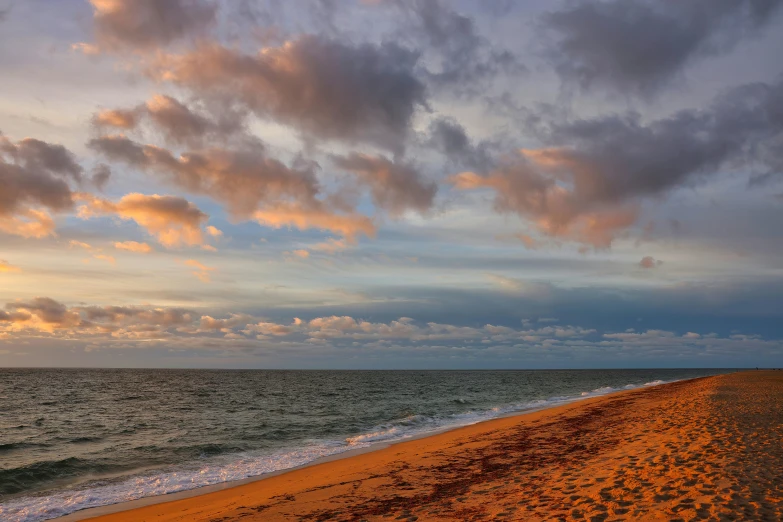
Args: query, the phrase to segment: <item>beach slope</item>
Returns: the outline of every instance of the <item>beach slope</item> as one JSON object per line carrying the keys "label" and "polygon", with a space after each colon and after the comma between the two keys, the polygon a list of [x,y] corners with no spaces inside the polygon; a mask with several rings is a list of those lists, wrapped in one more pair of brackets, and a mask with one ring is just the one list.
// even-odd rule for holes
{"label": "beach slope", "polygon": [[783,372],[756,371],[702,378],[616,394],[533,413],[491,421],[420,439],[400,443],[380,450],[311,466],[224,490],[89,519],[102,522],[122,522],[326,520],[648,520],[783,520]]}

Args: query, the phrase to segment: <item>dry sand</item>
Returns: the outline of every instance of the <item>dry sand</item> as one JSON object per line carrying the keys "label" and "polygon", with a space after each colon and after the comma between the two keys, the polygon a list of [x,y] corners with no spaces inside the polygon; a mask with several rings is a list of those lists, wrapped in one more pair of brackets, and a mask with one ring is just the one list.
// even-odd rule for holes
{"label": "dry sand", "polygon": [[102,522],[173,521],[226,521],[417,520],[683,520],[783,520],[783,372],[746,372],[681,382],[608,396],[531,414],[495,420],[336,461],[320,464],[224,490],[92,519]]}

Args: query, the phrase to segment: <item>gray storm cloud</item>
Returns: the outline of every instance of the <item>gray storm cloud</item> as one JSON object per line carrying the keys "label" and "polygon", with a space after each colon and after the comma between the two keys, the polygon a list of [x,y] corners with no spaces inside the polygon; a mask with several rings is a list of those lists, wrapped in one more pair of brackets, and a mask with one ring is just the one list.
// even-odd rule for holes
{"label": "gray storm cloud", "polygon": [[204,32],[215,22],[216,8],[213,3],[203,0],[91,0],[94,11],[94,34],[96,43],[101,51],[152,50],[183,38]]}
{"label": "gray storm cloud", "polygon": [[535,125],[534,131],[546,146],[538,149],[525,149],[485,176],[467,172],[451,178],[456,186],[463,189],[490,188],[497,192],[496,208],[503,212],[514,212],[535,222],[543,234],[569,238],[599,247],[608,247],[617,233],[629,227],[636,221],[639,203],[646,198],[663,195],[677,188],[697,184],[729,168],[740,168],[745,172],[757,173],[750,179],[755,180],[779,176],[783,158],[779,145],[783,139],[783,81],[772,84],[758,83],[734,88],[721,95],[706,110],[682,110],[668,117],[646,122],[636,113],[577,120],[551,118],[546,114],[529,118]]}
{"label": "gray storm cloud", "polygon": [[540,20],[546,41],[544,54],[567,86],[583,90],[606,89],[626,95],[651,96],[680,76],[687,65],[697,59],[724,54],[732,50],[740,41],[758,34],[783,5],[780,0],[690,0],[661,2],[648,0],[580,0],[564,4],[565,8],[545,13]]}
{"label": "gray storm cloud", "polygon": [[433,56],[435,63],[431,66],[422,68],[422,75],[434,88],[451,90],[459,94],[470,96],[475,95],[491,84],[498,75],[505,74],[509,75],[520,74],[526,70],[520,61],[518,56],[509,50],[497,46],[480,34],[474,19],[452,10],[452,4],[438,0],[400,0],[392,3],[406,15],[406,29],[402,34],[408,34],[424,52]]}
{"label": "gray storm cloud", "polygon": [[320,36],[304,35],[279,47],[268,47],[255,54],[249,54],[217,44],[204,45],[189,53],[161,57],[152,68],[153,74],[160,79],[184,87],[201,97],[228,100],[242,104],[261,118],[291,126],[305,138],[373,144],[398,153],[403,149],[416,108],[428,106],[425,85],[413,74],[419,55],[392,43],[354,45]]}
{"label": "gray storm cloud", "polygon": [[4,232],[27,237],[42,237],[54,233],[54,223],[50,212],[64,212],[73,209],[73,198],[72,185],[78,185],[82,180],[83,172],[72,153],[61,145],[51,144],[35,139],[27,138],[14,142],[0,133],[0,225],[0,229]]}
{"label": "gray storm cloud", "polygon": [[476,143],[469,137],[464,126],[452,118],[438,117],[430,123],[427,136],[423,141],[424,146],[431,147],[441,153],[449,162],[462,167],[478,171],[486,171],[494,165],[496,152],[500,144],[487,141]]}
{"label": "gray storm cloud", "polygon": [[113,129],[125,131],[144,130],[145,127],[157,135],[161,135],[167,143],[177,146],[202,146],[206,143],[225,142],[235,139],[252,139],[245,133],[245,116],[227,106],[211,107],[205,110],[197,110],[168,95],[156,94],[146,102],[130,109],[107,109],[99,111],[92,119],[93,125],[100,130]]}
{"label": "gray storm cloud", "polygon": [[384,157],[353,153],[347,156],[334,158],[335,165],[355,174],[359,183],[369,187],[374,203],[377,207],[383,209],[394,217],[401,217],[408,209],[424,214],[431,209],[437,190],[437,185],[424,179],[418,170],[411,165],[400,162],[393,162]]}

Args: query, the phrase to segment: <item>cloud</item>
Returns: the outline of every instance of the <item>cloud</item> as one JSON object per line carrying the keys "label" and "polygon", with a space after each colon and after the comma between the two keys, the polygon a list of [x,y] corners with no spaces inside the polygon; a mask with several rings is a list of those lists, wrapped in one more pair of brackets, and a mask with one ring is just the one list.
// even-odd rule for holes
{"label": "cloud", "polygon": [[499,48],[479,34],[473,19],[451,9],[453,2],[446,2],[439,0],[412,0],[393,3],[401,9],[407,18],[404,32],[410,34],[420,45],[421,49],[432,58],[427,61],[433,65],[423,70],[423,74],[429,83],[440,89],[447,88],[464,95],[474,95],[491,84],[495,77],[501,74],[517,74],[526,70],[516,55],[509,50]]}
{"label": "cloud", "polygon": [[357,213],[337,214],[330,210],[325,204],[319,202],[311,205],[303,205],[296,203],[284,203],[269,205],[265,209],[256,211],[252,216],[261,225],[277,228],[292,226],[301,230],[316,229],[329,231],[341,235],[353,243],[360,233],[368,237],[374,237],[376,232],[375,226],[372,220],[366,216]]}
{"label": "cloud", "polygon": [[518,279],[496,274],[486,274],[488,279],[502,290],[506,292],[532,298],[549,298],[552,294],[552,285],[547,283],[528,281]]}
{"label": "cloud", "polygon": [[197,110],[170,96],[157,94],[144,103],[129,109],[109,109],[100,111],[92,118],[93,125],[100,130],[117,129],[124,131],[142,130],[146,123],[154,134],[162,136],[166,142],[175,145],[186,145],[199,147],[206,143],[223,143],[237,137],[254,142],[258,141],[244,135],[244,115],[223,104],[204,110]]}
{"label": "cloud", "polygon": [[4,260],[0,260],[0,273],[21,272],[21,269],[18,267],[10,264],[6,261]]}
{"label": "cloud", "polygon": [[93,170],[91,178],[91,183],[99,190],[103,190],[105,186],[109,181],[111,177],[111,170],[107,165],[103,164],[98,164]]}
{"label": "cloud", "polygon": [[87,243],[75,240],[70,240],[69,243],[69,247],[74,248],[79,248],[87,250],[92,250],[93,246]]}
{"label": "cloud", "polygon": [[211,225],[206,227],[206,231],[210,236],[215,237],[219,237],[223,236],[223,232],[219,229]]}
{"label": "cloud", "polygon": [[495,207],[499,212],[513,212],[534,222],[543,234],[581,242],[599,248],[608,248],[616,236],[635,223],[643,200],[664,195],[677,188],[695,185],[729,167],[736,171],[762,169],[763,177],[777,176],[783,163],[783,155],[778,144],[783,137],[783,115],[778,108],[783,96],[783,81],[772,84],[756,83],[735,88],[717,97],[707,110],[682,110],[668,117],[646,122],[637,114],[616,115],[589,119],[568,120],[551,116],[545,112],[536,115],[534,130],[546,146],[538,149],[523,149],[505,158],[489,173],[464,172],[452,177],[451,182],[459,189],[489,188],[496,192]]}
{"label": "cloud", "polygon": [[221,319],[207,315],[200,317],[199,330],[201,332],[220,331],[224,333],[232,333],[234,328],[247,325],[256,319],[252,316],[247,314],[230,314],[229,318]]}
{"label": "cloud", "polygon": [[659,2],[647,0],[581,0],[567,3],[564,8],[543,14],[540,22],[546,36],[545,55],[558,73],[566,86],[580,89],[607,88],[624,95],[652,96],[683,74],[685,66],[701,58],[729,53],[742,39],[757,35],[779,9],[782,3],[777,0],[750,2],[742,0],[691,0],[683,2]]}
{"label": "cloud", "polygon": [[138,123],[139,115],[137,110],[112,109],[100,110],[94,117],[92,121],[94,125],[102,127],[110,127],[127,130],[135,128]]}
{"label": "cloud", "polygon": [[654,268],[663,264],[663,261],[654,259],[652,256],[646,256],[641,259],[642,260],[638,263],[641,268],[648,269]]}
{"label": "cloud", "polygon": [[84,324],[78,312],[68,309],[65,305],[47,297],[37,297],[28,301],[18,301],[5,305],[9,313],[0,313],[0,320],[12,323],[29,323],[33,326],[44,331],[51,331],[56,328],[69,328],[79,326]]}
{"label": "cloud", "polygon": [[257,333],[256,337],[262,339],[268,339],[268,336],[286,336],[292,333],[294,330],[290,327],[266,321],[262,321],[255,324],[248,324],[242,332],[249,336],[253,333]]}
{"label": "cloud", "polygon": [[145,147],[120,134],[116,135],[103,136],[93,139],[88,142],[88,147],[102,154],[112,160],[120,160],[139,168],[146,167],[149,161],[154,158],[155,147],[149,145]]}
{"label": "cloud", "polygon": [[458,122],[452,118],[438,117],[430,123],[425,145],[441,152],[451,163],[479,171],[486,171],[494,165],[492,150],[496,145],[489,142],[483,142],[476,144],[472,143],[464,127]]}
{"label": "cloud", "polygon": [[93,338],[154,339],[174,336],[176,329],[191,325],[198,316],[193,312],[182,308],[161,308],[114,306],[82,306],[70,307],[49,297],[37,297],[31,300],[19,300],[6,304],[5,311],[0,310],[0,331],[14,332],[18,335],[30,334],[37,335],[44,333],[57,337],[73,340],[77,336],[88,339]]}
{"label": "cloud", "polygon": [[310,250],[318,252],[324,252],[328,254],[334,254],[340,251],[346,250],[350,246],[348,241],[344,238],[342,239],[328,238],[327,240],[313,245],[310,248]]}
{"label": "cloud", "polygon": [[[106,306],[93,306],[75,307],[71,309],[80,314],[89,322],[97,322],[126,324],[130,321],[134,321],[139,325],[152,325],[165,328],[178,327],[190,324],[198,317],[193,311],[181,308],[141,307],[108,305]],[[111,327],[106,330],[111,331]]]}
{"label": "cloud", "polygon": [[242,128],[242,118],[231,111],[222,111],[223,117],[216,121],[206,116],[196,113],[190,108],[174,98],[163,95],[156,95],[145,104],[146,114],[157,128],[163,131],[169,142],[177,144],[200,144],[206,139],[214,141],[223,140],[237,132]]}
{"label": "cloud", "polygon": [[148,231],[163,245],[169,247],[184,245],[204,245],[202,226],[209,217],[192,203],[180,197],[130,193],[115,202],[85,194],[80,195],[81,205],[79,209],[79,216],[84,219],[102,215],[115,215],[124,220],[133,220]]}
{"label": "cloud", "polygon": [[311,253],[307,250],[303,249],[299,249],[288,252],[285,252],[286,255],[294,256],[302,259],[306,259],[309,258],[310,254]]}
{"label": "cloud", "polygon": [[[116,261],[113,256],[107,255],[102,253],[102,248],[97,248],[87,243],[75,240],[69,240],[69,248],[76,248],[83,249],[89,251],[94,259],[102,260],[114,265]],[[85,263],[89,262],[89,258],[84,260]]]}
{"label": "cloud", "polygon": [[291,168],[267,155],[262,145],[234,150],[214,148],[184,153],[177,158],[170,151],[150,145],[141,145],[124,136],[103,136],[89,141],[89,146],[108,157],[160,175],[167,181],[192,193],[205,195],[225,204],[232,217],[237,220],[253,219],[264,225],[273,227],[294,226],[303,230],[313,228],[331,231],[353,239],[360,233],[373,237],[376,228],[368,217],[351,212],[343,213],[326,199],[319,199],[321,188],[310,163],[300,168]]}
{"label": "cloud", "polygon": [[491,188],[496,192],[495,207],[499,212],[515,212],[524,218],[532,220],[541,233],[550,236],[582,243],[598,248],[608,248],[618,232],[627,228],[635,222],[638,211],[636,207],[612,208],[590,211],[580,210],[581,203],[573,194],[550,178],[538,172],[527,163],[526,158],[522,156],[512,163],[507,164],[485,176],[469,172],[465,172],[451,177],[450,181],[458,188],[464,190],[483,188]]}
{"label": "cloud", "polygon": [[246,217],[263,203],[285,199],[306,201],[314,199],[319,190],[316,177],[310,169],[293,169],[268,156],[261,145],[233,150],[229,149],[212,148],[200,151],[185,152],[177,158],[168,150],[151,145],[142,145],[122,135],[96,137],[88,143],[91,148],[114,160],[124,161],[130,165],[162,175],[166,181],[193,193],[208,195],[228,205],[230,211],[237,217]]}
{"label": "cloud", "polygon": [[153,249],[150,245],[146,243],[142,243],[134,241],[126,241],[122,242],[115,242],[114,247],[119,250],[127,251],[137,253],[151,253]]}
{"label": "cloud", "polygon": [[88,56],[96,56],[101,54],[101,49],[96,45],[83,42],[72,43],[71,46],[72,51],[78,52]]}
{"label": "cloud", "polygon": [[211,273],[217,269],[214,267],[210,267],[203,264],[196,260],[189,259],[184,261],[184,264],[195,269],[192,273],[195,276],[201,281],[207,283],[211,281]]}
{"label": "cloud", "polygon": [[73,155],[62,145],[51,144],[32,138],[26,138],[14,143],[8,138],[0,134],[0,218],[0,231],[24,237],[32,237],[39,238],[54,234],[55,226],[51,213],[69,211],[73,206],[73,194],[71,184],[81,184],[83,171]]}
{"label": "cloud", "polygon": [[199,0],[90,0],[94,10],[94,34],[96,45],[82,44],[95,50],[116,52],[121,51],[151,51],[191,35],[203,34],[215,21],[216,7],[210,2]]}
{"label": "cloud", "polygon": [[347,156],[333,158],[335,165],[356,175],[358,182],[369,187],[375,206],[384,210],[394,217],[400,217],[409,209],[425,215],[432,207],[437,188],[435,183],[425,181],[420,173],[410,165],[391,161],[382,156],[372,156],[364,154],[353,153]]}
{"label": "cloud", "polygon": [[267,47],[252,55],[215,44],[205,45],[187,54],[161,56],[151,71],[160,80],[174,83],[204,98],[224,100],[240,104],[254,112],[257,116],[291,126],[307,138],[374,144],[395,152],[402,150],[416,107],[427,107],[425,86],[416,77],[413,71],[419,57],[415,54],[392,43],[352,45],[320,36],[306,35],[277,47]]}
{"label": "cloud", "polygon": [[[567,324],[547,324],[549,317],[534,325],[527,321],[521,327],[490,324],[470,326],[433,322],[423,322],[407,317],[375,322],[348,315],[328,315],[282,322],[246,313],[205,314],[186,309],[150,306],[67,306],[48,297],[10,302],[0,312],[0,334],[14,334],[16,339],[45,338],[68,341],[69,345],[99,341],[105,350],[114,346],[147,350],[163,347],[170,356],[173,348],[181,347],[185,356],[195,352],[223,354],[229,351],[284,350],[288,353],[294,348],[309,359],[338,350],[342,354],[372,354],[393,358],[406,354],[430,357],[463,357],[475,363],[475,356],[492,357],[494,353],[506,361],[512,359],[529,361],[531,353],[568,360],[612,360],[632,357],[636,360],[660,360],[667,357],[692,357],[711,360],[737,353],[760,355],[779,352],[780,341],[749,334],[735,334],[728,337],[686,330],[679,332],[655,329],[616,331],[604,331]],[[149,341],[163,341],[157,345]]]}
{"label": "cloud", "polygon": [[105,261],[113,265],[116,261],[114,257],[109,255],[103,254],[98,254],[93,254],[93,258]]}
{"label": "cloud", "polygon": [[45,172],[62,176],[77,181],[81,181],[82,169],[71,152],[61,145],[52,144],[32,138],[25,138],[14,144],[3,136],[0,142],[0,151],[9,156],[17,163],[28,169],[41,172]]}
{"label": "cloud", "polygon": [[540,245],[539,241],[527,234],[518,233],[513,236],[524,244],[527,249],[532,250],[537,249]]}

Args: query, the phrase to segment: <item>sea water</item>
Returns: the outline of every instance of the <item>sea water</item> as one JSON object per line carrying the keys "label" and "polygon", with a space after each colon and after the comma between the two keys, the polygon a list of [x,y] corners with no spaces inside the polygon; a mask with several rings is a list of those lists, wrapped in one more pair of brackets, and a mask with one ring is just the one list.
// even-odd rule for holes
{"label": "sea water", "polygon": [[282,371],[87,369],[0,369],[0,521],[34,522],[58,517],[74,511],[251,477],[298,466],[329,455],[495,418],[506,414],[551,406],[617,391],[718,373],[722,370],[441,371]]}

